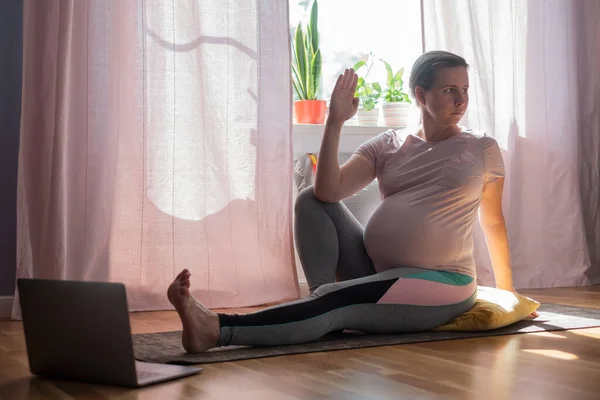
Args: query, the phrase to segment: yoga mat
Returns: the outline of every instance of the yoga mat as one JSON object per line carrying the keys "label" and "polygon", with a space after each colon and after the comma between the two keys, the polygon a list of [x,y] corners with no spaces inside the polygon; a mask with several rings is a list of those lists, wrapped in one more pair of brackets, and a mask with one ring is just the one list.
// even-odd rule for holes
{"label": "yoga mat", "polygon": [[187,365],[221,362],[306,353],[412,343],[526,333],[596,327],[600,326],[600,309],[586,308],[554,304],[542,304],[538,310],[540,316],[534,320],[525,320],[506,327],[490,331],[472,332],[426,332],[399,334],[366,334],[355,332],[331,333],[316,341],[307,343],[281,346],[263,347],[231,346],[212,349],[202,354],[186,354],[181,344],[181,331],[165,332],[133,335],[135,358],[141,361]]}

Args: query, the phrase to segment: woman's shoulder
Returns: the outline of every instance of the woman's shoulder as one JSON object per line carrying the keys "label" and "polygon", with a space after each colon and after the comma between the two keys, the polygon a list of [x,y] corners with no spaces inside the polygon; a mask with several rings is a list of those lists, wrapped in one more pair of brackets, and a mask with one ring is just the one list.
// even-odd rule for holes
{"label": "woman's shoulder", "polygon": [[388,146],[396,147],[400,145],[405,140],[406,136],[405,131],[407,129],[389,129],[376,136]]}
{"label": "woman's shoulder", "polygon": [[485,147],[492,145],[496,145],[496,140],[494,136],[489,132],[482,130],[476,130],[466,127],[462,127],[461,135],[466,139],[480,144]]}
{"label": "woman's shoulder", "polygon": [[354,153],[355,154],[365,157],[371,161],[375,166],[384,159],[391,153],[393,153],[401,146],[402,140],[397,131],[393,129],[389,129],[376,135],[369,139],[358,147]]}
{"label": "woman's shoulder", "polygon": [[390,129],[382,132],[370,139],[367,143],[371,142],[370,143],[375,146],[382,151],[387,152],[391,150],[397,149],[401,146],[405,139],[402,133],[402,130]]}

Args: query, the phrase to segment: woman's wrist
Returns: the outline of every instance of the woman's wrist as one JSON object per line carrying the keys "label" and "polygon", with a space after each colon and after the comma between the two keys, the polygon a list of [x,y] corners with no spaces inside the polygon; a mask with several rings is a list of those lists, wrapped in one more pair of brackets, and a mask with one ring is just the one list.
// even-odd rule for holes
{"label": "woman's wrist", "polygon": [[513,285],[496,285],[496,288],[503,290],[514,292],[516,291]]}
{"label": "woman's wrist", "polygon": [[497,279],[496,282],[496,287],[499,289],[507,290],[509,291],[513,291],[515,290],[514,287],[512,280],[513,279]]}
{"label": "woman's wrist", "polygon": [[326,121],[325,125],[326,129],[330,129],[339,130],[341,133],[341,130],[345,121],[341,119],[330,116],[329,116]]}

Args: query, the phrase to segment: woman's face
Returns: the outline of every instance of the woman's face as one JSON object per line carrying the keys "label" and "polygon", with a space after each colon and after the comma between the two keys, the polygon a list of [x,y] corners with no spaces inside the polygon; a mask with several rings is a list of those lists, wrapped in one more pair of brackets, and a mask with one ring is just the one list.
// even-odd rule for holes
{"label": "woman's face", "polygon": [[434,83],[430,90],[426,91],[422,90],[419,99],[424,112],[430,115],[437,122],[441,124],[457,124],[463,116],[467,108],[469,99],[468,93],[469,83],[467,67],[447,67],[437,71]]}

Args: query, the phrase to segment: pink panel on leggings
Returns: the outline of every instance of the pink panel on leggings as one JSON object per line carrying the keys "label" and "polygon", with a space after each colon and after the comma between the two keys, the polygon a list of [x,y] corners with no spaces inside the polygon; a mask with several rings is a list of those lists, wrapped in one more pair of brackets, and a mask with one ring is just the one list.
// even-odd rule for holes
{"label": "pink panel on leggings", "polygon": [[476,280],[465,286],[456,286],[422,279],[406,278],[400,278],[397,282],[392,285],[376,304],[400,304],[411,305],[434,306],[458,303],[467,299],[473,294],[476,288]]}

